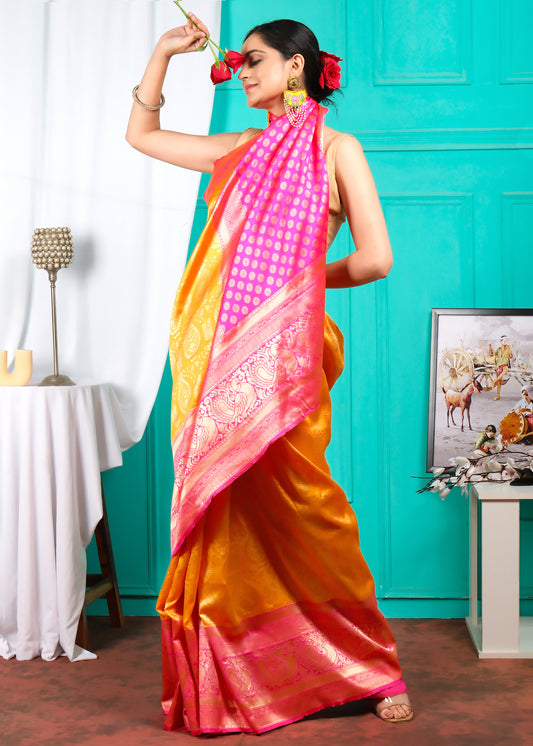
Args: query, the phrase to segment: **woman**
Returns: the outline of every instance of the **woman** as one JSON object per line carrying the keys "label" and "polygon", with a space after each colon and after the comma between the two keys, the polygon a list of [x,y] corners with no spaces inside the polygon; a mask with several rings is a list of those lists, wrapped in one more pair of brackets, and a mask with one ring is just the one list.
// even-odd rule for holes
{"label": "woman", "polygon": [[[373,699],[378,716],[392,723],[411,719],[412,712],[400,671],[394,639],[376,604],[373,580],[360,551],[356,520],[341,488],[331,479],[324,453],[329,440],[330,407],[329,390],[343,368],[342,334],[324,312],[324,289],[361,285],[386,276],[393,262],[388,237],[373,180],[357,140],[323,125],[324,109],[316,103],[332,94],[316,39],[308,28],[294,21],[278,21],[252,29],[243,43],[240,76],[249,107],[267,110],[270,124],[266,129],[201,137],[160,130],[158,112],[167,65],[172,56],[201,48],[209,30],[191,13],[192,21],[161,36],[137,90],[127,133],[128,142],[146,154],[179,166],[214,174],[205,196],[209,206],[208,221],[180,283],[171,322],[170,354],[173,373],[172,436],[176,476],[171,521],[173,556],[157,605],[162,621],[165,728],[186,728],[194,734],[240,731],[259,733],[296,720],[325,707],[367,697]],[[326,266],[325,252],[346,216],[357,251]],[[304,93],[294,110],[284,92],[296,79]]]}

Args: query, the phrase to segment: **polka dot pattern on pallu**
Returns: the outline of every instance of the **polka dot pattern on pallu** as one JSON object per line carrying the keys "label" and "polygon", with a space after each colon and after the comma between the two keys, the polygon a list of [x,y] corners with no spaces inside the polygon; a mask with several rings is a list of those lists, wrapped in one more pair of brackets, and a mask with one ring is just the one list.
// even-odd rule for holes
{"label": "polka dot pattern on pallu", "polygon": [[[325,159],[313,157],[312,139],[315,135],[317,112],[316,106],[307,118],[301,130],[292,129],[284,116],[276,119],[250,148],[239,165],[240,188],[239,195],[241,204],[247,215],[226,285],[218,324],[226,331],[237,324],[263,302],[280,289],[296,274],[314,262],[325,248],[324,236],[327,229],[327,215],[329,191]],[[291,147],[279,147],[284,138],[292,139]]]}

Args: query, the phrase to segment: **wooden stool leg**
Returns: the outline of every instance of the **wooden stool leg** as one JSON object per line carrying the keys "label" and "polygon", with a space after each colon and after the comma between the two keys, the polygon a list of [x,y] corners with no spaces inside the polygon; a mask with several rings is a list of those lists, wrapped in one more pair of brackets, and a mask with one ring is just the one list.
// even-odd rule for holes
{"label": "wooden stool leg", "polygon": [[105,593],[111,622],[113,627],[122,627],[124,623],[115,565],[114,560],[106,506],[103,487],[102,483],[102,494],[103,516],[95,530],[95,535],[101,569],[102,579],[108,579],[111,583],[111,588]]}
{"label": "wooden stool leg", "polygon": [[103,515],[95,529],[95,537],[101,571],[99,574],[88,574],[84,604],[78,626],[76,643],[82,647],[87,648],[88,642],[87,614],[86,609],[91,603],[105,595],[112,627],[123,627],[124,621],[112,548],[105,498],[102,483],[102,499]]}
{"label": "wooden stool leg", "polygon": [[76,640],[76,644],[83,648],[88,648],[88,637],[87,616],[85,604],[84,605],[80,617],[77,630]]}

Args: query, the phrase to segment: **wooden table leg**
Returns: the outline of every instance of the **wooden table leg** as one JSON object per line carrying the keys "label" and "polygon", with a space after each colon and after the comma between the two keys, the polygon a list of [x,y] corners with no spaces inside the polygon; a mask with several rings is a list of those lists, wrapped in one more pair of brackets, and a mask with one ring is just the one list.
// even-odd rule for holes
{"label": "wooden table leg", "polygon": [[499,501],[482,501],[482,652],[503,653],[518,653],[520,646],[519,582],[519,501]]}
{"label": "wooden table leg", "polygon": [[105,595],[112,627],[122,627],[124,623],[123,615],[114,560],[103,486],[102,483],[102,499],[103,515],[95,529],[95,536],[101,572],[97,574],[88,574],[84,605],[79,621],[76,642],[80,647],[88,648],[87,607],[96,600]]}

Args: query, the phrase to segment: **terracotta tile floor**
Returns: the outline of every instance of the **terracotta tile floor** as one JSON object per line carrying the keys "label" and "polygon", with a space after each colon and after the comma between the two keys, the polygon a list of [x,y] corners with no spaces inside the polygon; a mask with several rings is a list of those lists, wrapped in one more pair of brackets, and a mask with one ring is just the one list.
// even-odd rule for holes
{"label": "terracotta tile floor", "polygon": [[[287,746],[297,744],[305,746],[353,746],[391,744],[398,746],[489,746],[496,745],[523,746],[533,744],[533,660],[479,660],[473,650],[464,622],[460,620],[390,620],[397,638],[404,674],[415,709],[413,722],[393,725],[381,722],[361,703],[325,711],[292,725],[258,736],[239,734],[216,737],[216,746]],[[62,659],[49,663],[38,659],[26,662],[0,660],[0,746],[57,746],[61,745],[138,746],[166,744],[174,746],[193,746],[205,740],[180,732],[169,733],[162,730],[163,717],[159,707],[160,681],[159,622],[157,618],[128,617],[123,630],[112,629],[105,618],[89,618],[90,647],[99,655],[99,660],[75,663]]]}

